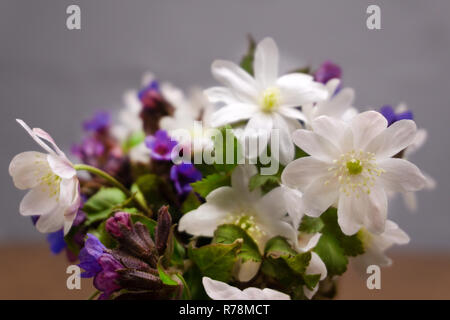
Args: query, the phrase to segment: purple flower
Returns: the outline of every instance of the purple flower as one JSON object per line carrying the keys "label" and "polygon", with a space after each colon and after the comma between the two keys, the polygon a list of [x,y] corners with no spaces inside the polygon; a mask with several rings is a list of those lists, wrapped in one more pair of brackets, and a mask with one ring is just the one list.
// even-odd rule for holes
{"label": "purple flower", "polygon": [[114,216],[107,219],[105,227],[107,231],[111,234],[116,237],[121,237],[122,235],[120,231],[119,224],[121,224],[127,227],[131,230],[131,225],[130,214],[125,212],[118,212],[114,214]]}
{"label": "purple flower", "polygon": [[138,92],[138,97],[141,102],[143,107],[146,108],[154,108],[158,102],[162,100],[161,93],[159,87],[159,83],[156,81],[152,81],[146,86]]}
{"label": "purple flower", "polygon": [[99,300],[103,300],[108,299],[111,294],[115,291],[121,288],[117,283],[117,279],[119,276],[116,270],[125,268],[110,254],[103,254],[98,258],[98,263],[101,267],[101,271],[95,276],[94,281],[94,285],[98,290],[104,292],[99,296]]}
{"label": "purple flower", "polygon": [[401,112],[395,112],[395,110],[390,105],[386,105],[380,108],[380,113],[386,118],[388,122],[388,126],[389,126],[398,121],[406,119],[413,120],[413,115],[412,111],[408,110]]}
{"label": "purple flower", "polygon": [[202,179],[202,175],[200,171],[197,170],[193,164],[187,163],[181,163],[183,164],[173,165],[170,171],[170,177],[174,184],[178,194],[183,195],[188,193],[193,189],[189,184]]}
{"label": "purple flower", "polygon": [[323,63],[322,64],[315,73],[314,76],[315,81],[325,84],[330,80],[334,78],[336,78],[340,79],[342,75],[342,72],[340,67],[332,62],[328,60]]}
{"label": "purple flower", "polygon": [[59,253],[66,248],[66,244],[64,238],[64,234],[63,230],[59,230],[59,231],[54,232],[47,235],[47,240],[49,244],[50,250],[53,254],[57,254]]}
{"label": "purple flower", "polygon": [[96,132],[101,131],[109,127],[111,119],[111,117],[109,113],[105,111],[97,111],[92,118],[83,122],[83,129],[86,131],[92,131]]}
{"label": "purple flower", "polygon": [[91,136],[83,139],[82,144],[72,146],[71,150],[72,154],[76,156],[87,163],[93,161],[91,160],[102,156],[105,151],[105,147],[103,143],[95,136]]}
{"label": "purple flower", "polygon": [[79,252],[79,259],[80,261],[79,266],[86,271],[80,275],[84,278],[88,278],[96,276],[102,269],[101,265],[99,264],[98,260],[106,248],[94,235],[88,233],[83,249]]}
{"label": "purple flower", "polygon": [[177,144],[177,142],[171,139],[168,135],[166,131],[162,130],[158,130],[153,136],[148,136],[145,141],[146,145],[151,151],[151,157],[156,160],[167,160],[165,161],[171,160],[171,153],[173,149]]}

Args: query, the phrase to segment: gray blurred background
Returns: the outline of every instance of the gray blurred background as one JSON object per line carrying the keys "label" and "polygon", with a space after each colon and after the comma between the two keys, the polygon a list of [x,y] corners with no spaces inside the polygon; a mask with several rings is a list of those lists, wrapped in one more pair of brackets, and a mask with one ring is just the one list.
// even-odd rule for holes
{"label": "gray blurred background", "polygon": [[[418,1],[356,1],[316,0],[281,1],[161,0],[157,1],[119,0],[74,1],[50,0],[33,1],[1,0],[0,5],[0,62],[1,144],[0,175],[1,187],[0,244],[46,240],[34,228],[29,219],[19,216],[18,207],[24,193],[15,189],[8,174],[8,165],[13,156],[19,152],[40,149],[13,119],[20,118],[51,133],[59,145],[66,150],[81,137],[81,122],[97,109],[118,110],[122,104],[122,93],[127,89],[139,87],[142,73],[151,69],[162,80],[167,80],[185,89],[196,84],[206,87],[215,84],[210,74],[210,63],[218,58],[238,61],[246,50],[246,35],[251,32],[257,40],[270,35],[278,42],[286,70],[310,64],[316,68],[324,59],[331,59],[342,66],[344,73],[344,85],[356,88],[356,106],[366,109],[370,106],[377,109],[384,104],[396,104],[404,100],[413,111],[418,125],[429,132],[429,141],[411,160],[437,180],[438,188],[431,192],[418,193],[419,206],[417,214],[409,213],[400,199],[390,202],[389,213],[391,218],[410,234],[412,240],[406,250],[450,250],[450,215],[449,211],[450,167],[449,159],[450,81],[450,0]],[[66,7],[77,3],[81,8],[81,31],[66,30]],[[366,29],[366,7],[377,3],[381,8],[381,30]]]}

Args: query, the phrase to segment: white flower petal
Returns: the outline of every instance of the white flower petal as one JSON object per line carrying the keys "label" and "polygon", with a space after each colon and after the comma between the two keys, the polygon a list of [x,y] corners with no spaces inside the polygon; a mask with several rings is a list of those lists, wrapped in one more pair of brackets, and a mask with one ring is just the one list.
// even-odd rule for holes
{"label": "white flower petal", "polygon": [[338,188],[335,182],[328,176],[324,176],[317,179],[310,184],[305,190],[303,195],[303,199],[307,215],[317,217],[325,211],[337,201],[339,193],[338,192]]}
{"label": "white flower petal", "polygon": [[320,239],[322,234],[318,233],[312,234],[305,233],[301,233],[297,246],[299,248],[301,252],[305,252],[309,251],[315,247]]}
{"label": "white flower petal", "polygon": [[274,85],[277,79],[278,75],[278,59],[279,57],[278,48],[275,42],[272,38],[266,38],[257,44],[254,56],[254,65],[253,63],[255,79],[258,83],[262,89],[269,87]]}
{"label": "white flower petal", "polygon": [[414,140],[416,132],[416,125],[414,121],[410,120],[400,120],[391,125],[368,144],[366,151],[375,153],[377,159],[382,159],[391,157],[395,155],[409,146]]}
{"label": "white flower petal", "polygon": [[233,92],[241,101],[249,103],[254,103],[257,101],[258,95],[257,85],[255,80],[253,77],[240,67],[232,62],[228,61],[221,60],[217,60],[212,63],[211,70],[213,75],[218,81],[222,83],[226,86],[233,90]]}
{"label": "white flower petal", "polygon": [[288,107],[297,107],[309,103],[322,101],[328,98],[328,93],[323,84],[315,82],[307,75],[299,73],[291,73],[293,74],[288,74],[281,77],[277,80],[277,85],[281,92],[281,105]]}
{"label": "white flower petal", "polygon": [[355,150],[365,150],[366,146],[377,136],[384,131],[387,127],[387,121],[383,115],[378,112],[374,111],[368,111],[359,114],[353,118],[350,124],[352,129],[354,140],[354,146]]}
{"label": "white flower petal", "polygon": [[63,228],[64,224],[64,217],[61,213],[61,209],[60,207],[56,207],[53,211],[44,215],[41,215],[36,223],[36,228],[39,232],[44,233],[50,233],[55,232]]}
{"label": "white flower petal", "polygon": [[293,119],[298,120],[306,121],[306,118],[302,112],[296,108],[290,107],[280,106],[277,110],[278,113],[285,117]]}
{"label": "white flower petal", "polygon": [[209,297],[214,300],[241,300],[245,299],[245,295],[237,288],[220,281],[214,280],[208,277],[203,277],[202,280],[203,285],[206,292]]}
{"label": "white flower petal", "polygon": [[212,114],[211,119],[211,127],[220,127],[224,125],[233,123],[251,118],[257,111],[258,109],[256,105],[243,103],[236,104],[231,104],[223,107],[218,110]]}
{"label": "white flower petal", "polygon": [[273,115],[273,129],[278,130],[279,136],[279,162],[284,165],[286,165],[294,159],[295,153],[295,147],[292,140],[290,131],[289,130],[289,125],[279,114],[275,113]]}
{"label": "white flower petal", "polygon": [[204,94],[206,95],[210,102],[215,103],[222,102],[226,104],[234,104],[239,103],[235,96],[229,88],[221,87],[211,87],[211,88],[204,90]]}
{"label": "white flower petal", "polygon": [[367,210],[365,211],[365,215],[364,224],[368,230],[374,233],[380,234],[385,230],[385,226],[387,215],[387,196],[383,188],[379,186],[376,186],[371,188],[369,196],[369,200],[367,203]]}
{"label": "white flower petal", "polygon": [[417,191],[425,187],[426,183],[426,179],[417,166],[406,160],[397,158],[389,158],[378,162],[379,167],[385,171],[379,178],[388,191],[399,192]]}
{"label": "white flower petal", "polygon": [[286,208],[285,204],[282,200],[284,197],[285,189],[281,187],[276,187],[263,196],[259,201],[259,205],[261,209],[269,212],[272,219],[279,219],[285,216],[286,212]]}
{"label": "white flower petal", "polygon": [[358,198],[352,195],[341,194],[339,198],[338,205],[338,223],[343,233],[347,235],[352,235],[358,232],[360,228],[364,222],[364,216],[366,208],[366,204],[368,201],[367,196],[364,194]]}
{"label": "white flower petal", "polygon": [[297,146],[310,155],[319,160],[326,162],[331,162],[339,157],[341,153],[339,149],[338,149],[327,139],[314,132],[309,131],[307,130],[302,129],[295,131],[292,135],[293,141]]}
{"label": "white flower petal", "polygon": [[328,173],[327,166],[328,168],[328,164],[310,156],[308,157],[303,157],[295,160],[287,165],[283,171],[281,177],[282,183],[289,187],[303,191],[314,181]]}
{"label": "white flower petal", "polygon": [[237,279],[241,282],[247,282],[254,278],[257,274],[261,264],[261,262],[251,261],[253,260],[249,260],[245,262],[239,262]]}
{"label": "white flower petal", "polygon": [[[320,116],[314,120],[311,124],[312,130],[319,135],[326,139],[342,152],[352,148],[352,140],[350,132],[352,132],[348,130],[348,125],[343,121],[338,119],[327,116]],[[340,147],[345,145],[345,149]]]}
{"label": "white flower petal", "polygon": [[76,171],[73,166],[69,161],[67,158],[60,156],[56,156],[52,154],[48,154],[47,157],[48,163],[53,172],[60,177],[64,179],[69,179],[75,176],[76,175]]}
{"label": "white flower petal", "polygon": [[50,148],[46,143],[42,141],[40,137],[22,120],[20,119],[16,119],[16,120],[28,133],[35,141],[38,144],[45,150],[49,153],[52,154],[56,153],[55,152],[52,148]]}
{"label": "white flower petal", "polygon": [[13,179],[15,186],[19,189],[23,190],[35,187],[36,186],[41,183],[41,179],[47,175],[52,173],[47,161],[47,155],[43,153],[30,151],[21,153],[15,156],[12,160],[9,167],[9,173]]}
{"label": "white flower petal", "polygon": [[47,185],[45,183],[44,185],[40,185],[30,190],[21,201],[19,210],[21,215],[27,216],[38,215],[45,215],[49,213],[57,207],[59,198],[57,197],[60,195],[55,195],[51,196]]}
{"label": "white flower petal", "polygon": [[250,194],[249,185],[250,178],[258,173],[256,166],[252,165],[238,165],[233,171],[231,178],[231,185],[234,190],[240,195],[245,197]]}

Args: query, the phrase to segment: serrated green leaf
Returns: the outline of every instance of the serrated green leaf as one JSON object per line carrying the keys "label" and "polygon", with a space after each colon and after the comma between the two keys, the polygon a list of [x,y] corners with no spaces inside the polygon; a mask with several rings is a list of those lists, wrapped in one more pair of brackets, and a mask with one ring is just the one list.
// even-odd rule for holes
{"label": "serrated green leaf", "polygon": [[339,244],[338,240],[330,234],[326,233],[323,233],[318,243],[313,251],[317,253],[327,267],[328,275],[340,275],[344,273],[347,268],[348,260],[342,248]]}
{"label": "serrated green leaf", "polygon": [[90,224],[94,222],[106,219],[111,214],[114,207],[118,206],[126,200],[126,196],[120,189],[116,188],[101,188],[97,193],[87,200],[83,207],[83,210],[86,214],[86,224]]}
{"label": "serrated green leaf", "polygon": [[297,253],[289,244],[285,238],[280,236],[278,236],[269,240],[266,244],[265,250],[264,250],[266,255],[269,255],[273,257],[278,257],[282,255],[296,255]]}
{"label": "serrated green leaf", "polygon": [[208,245],[198,248],[188,247],[188,254],[190,258],[197,266],[203,276],[206,276],[220,281],[227,282],[231,279],[234,266],[237,260],[237,254],[242,245],[242,241],[238,240],[231,244],[221,244],[217,243]]}
{"label": "serrated green leaf", "polygon": [[313,218],[305,215],[302,219],[299,229],[299,231],[311,234],[316,233],[321,231],[325,225],[321,218],[320,217],[316,218]]}
{"label": "serrated green leaf", "polygon": [[250,260],[257,262],[261,262],[262,258],[257,245],[253,239],[248,235],[246,231],[235,225],[231,224],[220,225],[215,231],[214,234],[213,243],[217,243],[230,244],[234,243],[238,239],[242,239],[243,243],[238,255],[242,259],[242,263]]}
{"label": "serrated green leaf", "polygon": [[195,182],[191,184],[193,190],[203,197],[205,198],[210,192],[220,187],[225,186],[229,186],[231,182],[230,176],[222,173],[216,173],[218,174],[214,174],[207,176],[201,180]]}

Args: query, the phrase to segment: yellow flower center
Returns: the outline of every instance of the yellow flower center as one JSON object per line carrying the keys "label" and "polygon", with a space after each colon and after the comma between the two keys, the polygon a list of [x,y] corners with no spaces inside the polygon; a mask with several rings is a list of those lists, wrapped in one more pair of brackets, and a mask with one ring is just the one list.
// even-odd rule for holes
{"label": "yellow flower center", "polygon": [[263,91],[261,102],[261,107],[264,112],[271,112],[276,108],[279,106],[281,94],[279,88],[275,87],[270,87]]}
{"label": "yellow flower center", "polygon": [[[332,178],[336,178],[340,186],[340,191],[348,196],[355,194],[358,198],[361,192],[370,194],[371,187],[373,187],[377,178],[386,171],[378,167],[374,154],[369,152],[353,150],[344,154],[343,154],[337,159],[333,160],[333,166],[328,169],[330,172],[334,172]],[[330,183],[330,179],[325,182],[326,185]]]}
{"label": "yellow flower center", "polygon": [[60,177],[53,173],[48,173],[48,174],[40,178],[40,185],[42,189],[48,193],[50,197],[56,197],[59,195],[60,191],[60,187],[61,177]]}
{"label": "yellow flower center", "polygon": [[249,235],[251,237],[256,241],[257,241],[266,235],[266,233],[260,226],[255,215],[247,212],[242,211],[240,212],[232,213],[228,215],[224,222],[229,224],[233,224],[237,226],[246,231]]}

